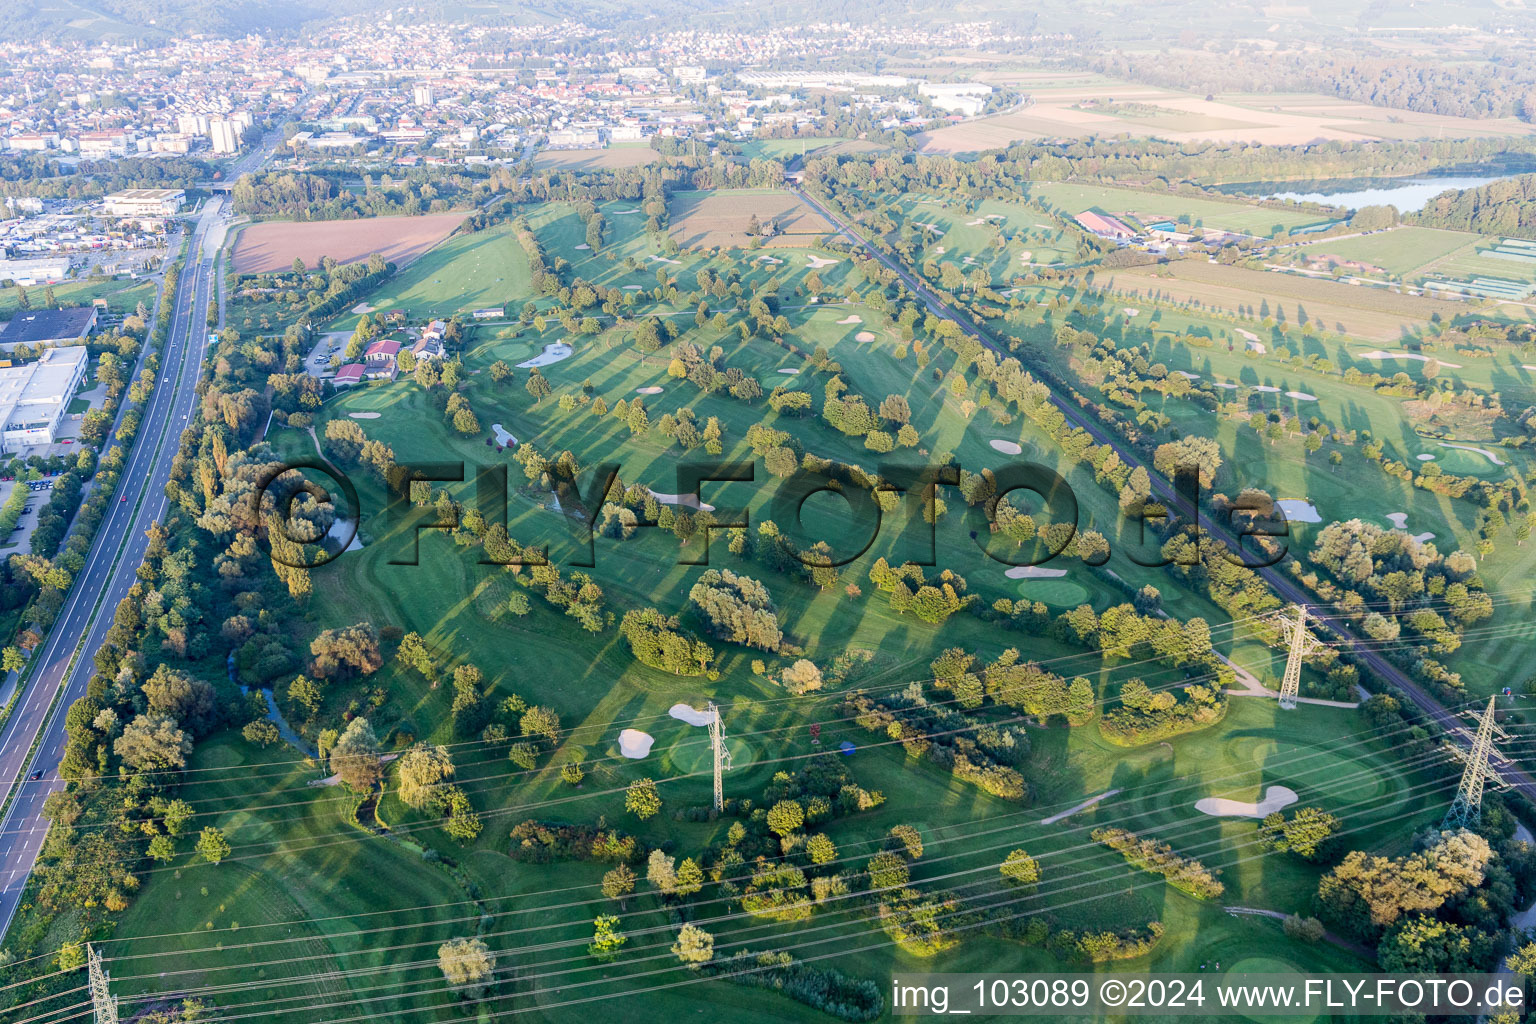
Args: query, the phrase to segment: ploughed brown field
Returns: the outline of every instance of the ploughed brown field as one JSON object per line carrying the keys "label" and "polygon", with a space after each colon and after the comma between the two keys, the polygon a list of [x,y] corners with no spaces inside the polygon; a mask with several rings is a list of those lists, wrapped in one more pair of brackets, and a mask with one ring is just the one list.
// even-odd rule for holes
{"label": "ploughed brown field", "polygon": [[375,253],[402,267],[446,238],[467,217],[463,211],[410,217],[396,216],[337,221],[288,222],[270,221],[247,225],[240,234],[231,254],[236,272],[256,273],[290,269],[296,257],[312,268],[327,255],[345,264],[365,259]]}

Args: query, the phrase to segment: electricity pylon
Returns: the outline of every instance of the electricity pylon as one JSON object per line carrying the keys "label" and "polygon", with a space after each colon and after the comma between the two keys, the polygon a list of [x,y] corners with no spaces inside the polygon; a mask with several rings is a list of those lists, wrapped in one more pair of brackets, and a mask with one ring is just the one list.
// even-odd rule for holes
{"label": "electricity pylon", "polygon": [[1309,634],[1306,628],[1307,612],[1304,605],[1295,605],[1296,617],[1294,621],[1282,615],[1275,617],[1288,645],[1288,655],[1279,700],[1280,707],[1284,710],[1294,710],[1298,705],[1300,673],[1304,659],[1322,648],[1324,643]]}
{"label": "electricity pylon", "polygon": [[711,715],[709,726],[709,732],[713,755],[713,778],[714,786],[713,807],[717,814],[723,812],[723,772],[732,768],[730,753],[724,742],[723,725],[718,707],[712,700],[708,705],[708,710]]}
{"label": "electricity pylon", "polygon": [[1496,695],[1490,697],[1487,709],[1480,715],[1473,713],[1471,717],[1480,722],[1470,752],[1463,752],[1459,747],[1454,749],[1456,755],[1466,762],[1457,793],[1441,824],[1441,831],[1447,831],[1475,828],[1481,821],[1481,808],[1485,781],[1501,782],[1501,777],[1489,767],[1490,755],[1494,753],[1493,736],[1496,731],[1502,733],[1495,724],[1494,717]]}
{"label": "electricity pylon", "polygon": [[94,1007],[94,1016],[96,1024],[118,1024],[119,1020],[117,1001],[110,991],[110,980],[99,955],[92,946],[87,945],[88,961],[88,987]]}

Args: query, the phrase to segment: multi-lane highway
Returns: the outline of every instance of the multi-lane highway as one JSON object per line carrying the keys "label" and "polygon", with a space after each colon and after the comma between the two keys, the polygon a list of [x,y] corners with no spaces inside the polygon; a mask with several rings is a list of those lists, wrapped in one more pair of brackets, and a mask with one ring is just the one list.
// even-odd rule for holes
{"label": "multi-lane highway", "polygon": [[[1342,639],[1344,646],[1381,678],[1394,685],[1450,736],[1469,746],[1471,735],[1463,721],[1373,647],[1360,641],[1346,623],[1319,605],[1293,579],[1276,565],[1256,570],[1282,599],[1297,604],[1307,604],[1309,612]],[[919,297],[933,314],[954,321],[962,330],[1002,357],[1011,355],[966,315],[956,312],[934,290],[899,261],[868,241],[848,220],[799,188],[792,191],[824,216],[852,242],[868,251],[875,259],[892,271],[913,294]],[[1053,388],[1050,399],[1072,426],[1083,429],[1097,444],[1109,444],[1128,466],[1144,465],[1144,460],[1118,435],[1084,409]],[[1154,493],[1186,522],[1199,521],[1211,534],[1235,550],[1241,550],[1239,538],[1224,524],[1203,515],[1163,477],[1147,466]],[[1506,761],[1491,765],[1506,783],[1536,804],[1536,778],[1514,763]]]}
{"label": "multi-lane highway", "polygon": [[[217,287],[215,262],[227,225],[227,200],[219,199],[207,203],[194,227],[186,262],[180,275],[168,336],[160,355],[160,373],[119,485],[86,560],[47,639],[33,653],[30,682],[0,736],[0,798],[12,797],[0,826],[0,940],[10,924],[48,826],[40,811],[47,796],[65,785],[56,772],[65,746],[65,710],[84,693],[93,670],[93,657],[113,619],[115,609],[134,582],[147,545],[146,530],[166,513],[165,488],[183,430],[190,424],[196,401],[195,387],[208,341],[205,313]],[[27,776],[40,769],[44,776],[35,782]]]}

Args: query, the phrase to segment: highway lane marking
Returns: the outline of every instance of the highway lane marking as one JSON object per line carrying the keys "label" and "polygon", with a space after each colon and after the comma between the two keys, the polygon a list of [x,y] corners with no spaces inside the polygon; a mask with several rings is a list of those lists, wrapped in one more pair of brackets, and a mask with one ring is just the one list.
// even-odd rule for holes
{"label": "highway lane marking", "polygon": [[[191,339],[192,325],[188,321],[185,333],[186,344],[179,344],[174,327],[171,331],[164,350],[167,356],[181,355],[179,361],[167,360],[178,367],[175,378],[170,387],[157,389],[148,406],[148,417],[152,424],[156,418],[157,405],[164,415],[160,433],[155,443],[153,456],[143,455],[150,449],[148,445],[136,445],[134,453],[130,457],[128,469],[132,470],[147,457],[152,467],[161,462],[161,456],[165,449],[165,442],[174,423],[173,416],[177,408],[178,386],[185,378],[189,368],[188,357],[194,354]],[[99,614],[102,604],[101,599],[104,595],[99,596],[90,608],[86,625],[82,635],[77,639],[62,673],[63,677],[55,688],[43,721],[39,723],[28,746],[28,753],[37,749],[39,742],[39,733],[52,733],[54,757],[58,757],[62,750],[62,737],[58,733],[59,724],[64,720],[46,713],[56,707],[56,702],[71,691],[71,685],[78,677],[79,669],[84,663],[76,660],[80,652],[88,641],[91,627],[100,621]],[[30,809],[36,805],[36,800],[27,800],[25,792],[18,792],[16,787],[21,777],[36,760],[24,754],[26,761],[18,775],[8,787],[7,812],[0,821],[0,835],[6,831],[12,819],[23,804],[28,804]],[[198,279],[212,272],[212,260],[203,260],[194,273],[192,288],[188,290],[186,298],[192,302],[185,315],[189,316],[200,290],[205,293],[213,283],[211,277],[200,284]],[[128,513],[130,527],[143,520],[141,513],[147,510],[144,502],[149,493],[149,487],[157,473],[155,469],[151,468],[149,476],[144,479],[138,498]],[[106,571],[109,579],[115,575],[132,535],[131,531],[121,536],[118,549]],[[196,365],[199,369],[206,358],[208,344],[206,337],[196,347]],[[77,589],[71,598],[71,603],[76,609],[75,613],[66,617],[66,622],[78,616],[84,589]],[[155,513],[150,522],[157,521],[169,504],[162,494],[154,507]],[[65,634],[66,630],[51,633],[47,646],[57,655],[57,638]],[[0,928],[0,936],[8,928],[16,909],[14,905],[7,915],[4,926]],[[93,564],[100,564],[99,559],[104,552],[99,548],[95,548],[93,554]],[[34,700],[44,692],[40,686],[34,693]],[[169,462],[163,466],[167,478],[169,471]],[[72,675],[69,670],[71,665],[76,665],[76,672]],[[35,824],[28,834],[36,832],[38,828]],[[167,402],[171,406],[168,412],[163,408]],[[55,657],[50,669],[58,664]],[[177,302],[179,314],[183,303]],[[142,552],[142,547],[135,545],[135,549]],[[51,657],[45,653],[44,658]],[[207,234],[204,228],[201,233]],[[170,396],[162,399],[162,395]]]}

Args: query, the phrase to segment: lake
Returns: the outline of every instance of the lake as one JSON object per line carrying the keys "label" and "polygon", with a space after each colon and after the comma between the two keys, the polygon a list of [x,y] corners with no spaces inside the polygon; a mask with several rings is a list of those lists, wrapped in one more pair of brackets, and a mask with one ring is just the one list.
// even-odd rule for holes
{"label": "lake", "polygon": [[1514,176],[1509,174],[1486,176],[1428,176],[1398,179],[1340,179],[1288,184],[1283,186],[1278,183],[1247,183],[1220,186],[1220,191],[1262,198],[1311,202],[1339,206],[1354,210],[1373,205],[1393,205],[1402,213],[1419,211],[1433,197],[1447,190],[1474,188]]}

